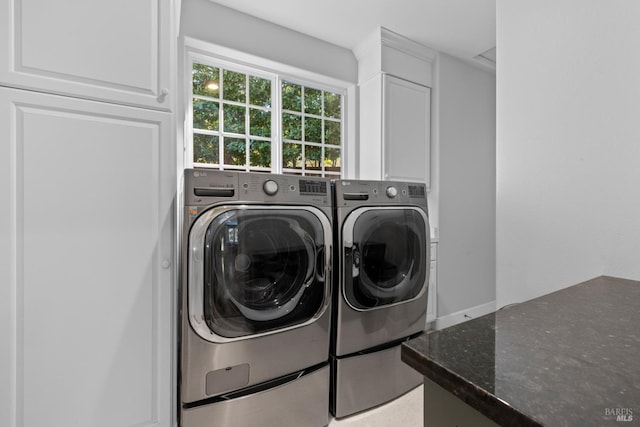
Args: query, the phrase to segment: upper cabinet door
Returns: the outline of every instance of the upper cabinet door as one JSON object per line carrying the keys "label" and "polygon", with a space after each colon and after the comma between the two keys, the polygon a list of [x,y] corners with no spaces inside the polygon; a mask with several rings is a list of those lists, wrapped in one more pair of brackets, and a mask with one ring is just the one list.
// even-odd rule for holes
{"label": "upper cabinet door", "polygon": [[171,0],[111,0],[107,1],[87,0],[0,0],[0,24],[3,30],[0,39],[0,84],[91,99],[169,111],[173,94],[170,63],[172,33],[171,20]]}
{"label": "upper cabinet door", "polygon": [[388,180],[414,181],[425,183],[429,188],[430,184],[430,106],[431,92],[430,88],[386,74],[383,79],[383,179]]}

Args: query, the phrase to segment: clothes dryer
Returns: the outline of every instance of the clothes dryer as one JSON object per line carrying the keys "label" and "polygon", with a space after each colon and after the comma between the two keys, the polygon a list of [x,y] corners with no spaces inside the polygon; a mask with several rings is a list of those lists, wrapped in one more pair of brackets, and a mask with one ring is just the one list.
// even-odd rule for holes
{"label": "clothes dryer", "polygon": [[336,180],[334,184],[334,218],[336,229],[336,270],[332,346],[331,350],[332,378],[331,412],[338,418],[376,406],[397,397],[422,383],[422,376],[400,361],[400,345],[402,341],[422,333],[425,327],[428,293],[430,236],[425,184],[381,181]]}
{"label": "clothes dryer", "polygon": [[324,426],[328,424],[330,322],[331,318],[332,190],[329,179],[197,169],[187,169],[184,176],[184,217],[180,298],[181,302],[180,367],[180,422],[182,427],[271,426],[297,425],[304,426]]}

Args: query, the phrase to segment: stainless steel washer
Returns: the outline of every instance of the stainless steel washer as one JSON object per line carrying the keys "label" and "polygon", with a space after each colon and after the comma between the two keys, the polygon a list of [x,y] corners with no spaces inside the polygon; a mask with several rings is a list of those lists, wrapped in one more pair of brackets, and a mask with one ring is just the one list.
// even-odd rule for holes
{"label": "stainless steel washer", "polygon": [[331,319],[332,190],[329,179],[194,169],[185,171],[181,290],[180,383],[180,422],[183,427],[268,426],[324,426],[328,424],[330,323]]}
{"label": "stainless steel washer", "polygon": [[425,325],[428,293],[430,236],[425,184],[382,181],[339,180],[334,182],[336,239],[336,269],[332,347],[332,381],[331,412],[338,418],[377,406],[410,390],[422,382],[422,376],[400,361],[400,345],[402,341],[423,332]]}

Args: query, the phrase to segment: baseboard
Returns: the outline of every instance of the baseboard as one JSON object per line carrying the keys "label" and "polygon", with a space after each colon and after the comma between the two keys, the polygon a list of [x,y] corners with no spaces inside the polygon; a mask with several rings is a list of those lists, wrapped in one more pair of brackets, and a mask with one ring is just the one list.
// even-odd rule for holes
{"label": "baseboard", "polygon": [[437,318],[433,324],[434,330],[443,329],[484,315],[496,311],[496,301],[490,301],[490,302],[466,309]]}

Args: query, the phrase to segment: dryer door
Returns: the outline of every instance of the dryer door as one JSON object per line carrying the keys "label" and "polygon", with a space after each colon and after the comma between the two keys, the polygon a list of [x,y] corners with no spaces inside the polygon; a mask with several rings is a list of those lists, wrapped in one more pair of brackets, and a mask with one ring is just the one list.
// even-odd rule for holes
{"label": "dryer door", "polygon": [[354,210],[346,219],[343,226],[343,291],[345,300],[356,310],[367,310],[397,304],[418,298],[426,291],[428,279],[429,259],[429,251],[428,219],[423,210],[413,207],[368,207]]}
{"label": "dryer door", "polygon": [[244,205],[218,207],[203,213],[194,223],[189,234],[189,315],[191,324],[201,337],[214,342],[233,340],[252,335],[269,333],[307,324],[318,318],[326,309],[330,300],[329,265],[331,250],[331,225],[325,214],[313,207],[277,207]]}

